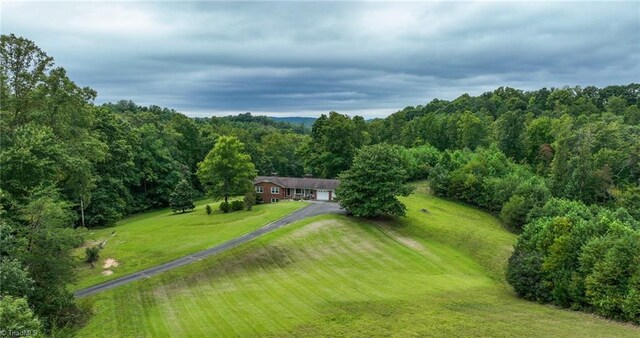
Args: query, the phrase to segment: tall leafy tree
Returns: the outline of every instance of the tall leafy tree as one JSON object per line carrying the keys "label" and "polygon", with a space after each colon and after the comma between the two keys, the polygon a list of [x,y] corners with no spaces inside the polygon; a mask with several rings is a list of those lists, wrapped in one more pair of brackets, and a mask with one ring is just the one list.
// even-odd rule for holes
{"label": "tall leafy tree", "polygon": [[522,137],[526,115],[519,111],[508,111],[500,116],[496,121],[494,130],[496,139],[501,150],[508,156],[516,160],[520,160],[524,158]]}
{"label": "tall leafy tree", "polygon": [[3,332],[28,332],[29,336],[40,336],[42,325],[38,317],[34,315],[26,299],[24,298],[18,298],[11,296],[0,297],[0,326]]}
{"label": "tall leafy tree", "polygon": [[340,184],[336,190],[336,194],[339,198],[341,205],[355,216],[368,217],[376,217],[385,215],[394,216],[404,216],[407,208],[398,200],[396,196],[408,196],[414,189],[405,183],[409,177],[408,169],[409,161],[402,147],[383,144],[364,147],[358,151],[351,168],[340,175]]}
{"label": "tall leafy tree", "polygon": [[117,115],[105,108],[97,108],[95,132],[103,143],[107,145],[109,150],[104,159],[96,164],[95,170],[96,176],[95,187],[85,212],[87,226],[99,226],[112,225],[130,211],[133,200],[130,187],[137,185],[140,180],[139,173],[135,168],[133,147],[137,138],[131,126],[121,115]]}
{"label": "tall leafy tree", "polygon": [[33,197],[26,205],[19,210],[19,227],[14,228],[14,235],[23,240],[24,246],[16,248],[9,254],[23,263],[34,282],[34,287],[29,293],[28,298],[32,305],[36,314],[43,320],[45,327],[50,328],[54,325],[66,326],[75,324],[79,311],[74,302],[73,294],[66,288],[74,279],[75,258],[72,254],[74,248],[82,244],[83,240],[83,232],[71,227],[76,216],[70,208],[69,203],[62,201],[57,193],[51,189],[33,191]]}
{"label": "tall leafy tree", "polygon": [[232,196],[243,195],[253,188],[252,182],[256,175],[256,170],[254,165],[251,161],[251,157],[245,152],[244,146],[236,137],[228,136],[223,136],[218,139],[216,145],[198,165],[197,175],[210,196],[219,199],[224,198],[225,203],[228,202],[228,198]]}
{"label": "tall leafy tree", "polygon": [[469,111],[467,111],[461,115],[457,122],[458,142],[458,146],[461,148],[468,148],[472,150],[480,146],[486,145],[488,141],[489,131],[489,124],[485,117],[479,116],[474,114]]}
{"label": "tall leafy tree", "polygon": [[181,178],[179,162],[172,155],[172,150],[169,146],[170,140],[164,132],[163,128],[158,126],[154,123],[145,123],[135,130],[139,134],[134,149],[134,160],[137,169],[140,174],[140,178],[139,185],[133,189],[133,193],[137,206],[138,210],[145,210],[151,208],[166,207],[168,204],[168,197]]}
{"label": "tall leafy tree", "polygon": [[309,172],[317,176],[328,178],[334,178],[341,172],[347,169],[351,166],[355,152],[365,142],[368,137],[366,131],[361,129],[366,127],[362,120],[358,118],[351,119],[347,115],[331,112],[328,117],[324,115],[317,119],[313,125],[310,140],[301,151],[305,158],[305,164]]}
{"label": "tall leafy tree", "polygon": [[527,162],[537,167],[539,173],[544,172],[549,165],[553,157],[553,149],[550,145],[554,142],[553,129],[553,120],[547,116],[541,117],[529,121],[523,131],[524,136],[523,139],[524,154]]}
{"label": "tall leafy tree", "polygon": [[2,120],[10,127],[28,122],[27,112],[37,107],[41,107],[43,103],[41,94],[37,92],[37,88],[46,78],[49,70],[53,64],[53,58],[49,56],[30,40],[10,34],[0,36],[0,71],[2,84],[0,93],[2,98],[0,102]]}
{"label": "tall leafy tree", "polygon": [[300,177],[304,175],[304,165],[302,156],[298,151],[306,141],[308,143],[308,136],[290,133],[269,133],[262,137],[260,144],[265,157],[269,163],[269,170],[262,173],[267,175],[274,172],[281,176],[285,176]]}

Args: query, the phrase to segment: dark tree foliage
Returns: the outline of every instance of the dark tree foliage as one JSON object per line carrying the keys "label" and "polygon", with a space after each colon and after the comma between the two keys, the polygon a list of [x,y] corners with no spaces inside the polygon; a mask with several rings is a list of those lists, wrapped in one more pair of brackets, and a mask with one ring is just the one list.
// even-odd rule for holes
{"label": "dark tree foliage", "polygon": [[86,255],[85,261],[93,266],[93,264],[97,262],[99,258],[100,247],[96,246],[90,246],[92,247],[87,247],[85,250],[85,257]]}
{"label": "dark tree foliage", "polygon": [[201,182],[206,189],[208,194],[214,198],[219,199],[223,198],[225,203],[228,202],[229,197],[243,195],[248,191],[253,190],[253,180],[256,175],[256,171],[250,157],[244,150],[244,144],[234,137],[221,137],[213,149],[207,155],[203,161],[198,164],[198,169],[197,174]]}
{"label": "dark tree foliage", "polygon": [[223,213],[227,213],[231,211],[231,204],[229,202],[225,201],[223,201],[219,206],[219,211],[220,209]]}
{"label": "dark tree foliage", "polygon": [[403,148],[384,144],[379,145],[367,146],[357,152],[352,167],[340,175],[340,184],[336,190],[336,194],[339,198],[340,204],[353,215],[363,217],[394,216],[404,216],[407,208],[398,200],[396,196],[408,196],[414,189],[405,183],[409,177],[408,169],[409,161]]}
{"label": "dark tree foliage", "polygon": [[602,207],[589,208],[580,202],[565,200],[553,199],[535,213],[535,218],[525,226],[523,234],[519,238],[508,266],[507,279],[518,295],[528,299],[543,302],[550,302],[560,306],[595,312],[606,317],[640,323],[640,300],[638,296],[640,276],[640,224],[623,209],[612,211]]}
{"label": "dark tree foliage", "polygon": [[316,120],[312,128],[311,134],[311,138],[300,151],[304,159],[306,171],[318,177],[331,178],[335,178],[342,172],[350,167],[356,152],[356,150],[368,142],[368,135],[366,132],[366,126],[363,119],[357,116],[352,119],[349,116],[331,112],[328,117],[324,114]]}
{"label": "dark tree foliage", "polygon": [[500,212],[503,221],[510,227],[514,229],[520,229],[526,222],[528,213],[533,209],[544,204],[552,196],[543,179],[537,176],[525,167],[515,163],[495,147],[475,151],[474,153],[468,150],[445,151],[440,160],[434,167],[429,177],[431,186],[436,194],[456,199],[479,206],[496,213]]}
{"label": "dark tree foliage", "polygon": [[235,200],[230,203],[230,207],[231,211],[237,211],[244,210],[245,206],[244,201],[239,200]]}
{"label": "dark tree foliage", "polygon": [[[156,106],[142,107],[128,100],[97,106],[92,104],[97,92],[75,85],[63,68],[55,67],[54,60],[31,41],[14,35],[2,35],[0,41],[0,150],[0,204],[2,224],[0,254],[0,293],[27,300],[46,331],[58,326],[77,324],[84,317],[73,296],[66,288],[73,280],[76,261],[70,253],[82,243],[83,232],[81,226],[110,226],[125,215],[150,209],[169,206],[169,197],[183,177],[195,174],[198,164],[223,135],[236,135],[243,139],[251,154],[250,162],[261,163],[264,175],[274,170],[293,175],[302,175],[303,161],[297,154],[309,131],[304,126],[279,123],[265,117],[254,117],[248,114],[238,117],[191,119],[173,110]],[[202,185],[196,180],[191,188],[196,196],[204,194]]]}
{"label": "dark tree foliage", "polygon": [[42,323],[34,314],[27,301],[27,299],[6,295],[0,298],[0,326],[3,332],[13,332],[18,333],[25,332],[29,332],[29,336],[41,336]]}
{"label": "dark tree foliage", "polygon": [[[553,196],[574,199],[594,204],[625,206],[631,211],[637,209],[631,201],[636,201],[640,186],[640,95],[640,83],[622,86],[548,88],[527,92],[505,87],[474,97],[465,94],[452,101],[434,100],[423,106],[410,106],[384,119],[377,119],[369,123],[367,130],[369,138],[374,143],[384,142],[412,147],[429,145],[446,152],[439,166],[431,165],[436,181],[431,184],[438,193],[484,207],[495,212],[500,211],[511,196],[505,200],[499,196],[478,196],[485,173],[472,167],[478,162],[470,163],[468,168],[456,168],[454,173],[446,167],[468,155],[453,152],[462,149],[490,148],[492,143],[515,164],[523,164],[523,170],[530,171],[525,178],[534,174],[544,180]],[[509,202],[503,214],[509,224],[521,223],[532,201],[519,196]],[[522,171],[511,165],[504,180],[491,173],[484,184],[493,184],[507,193],[517,179],[512,173]]]}
{"label": "dark tree foliage", "polygon": [[[387,168],[401,179],[428,179],[434,193],[473,204],[500,215],[505,223],[517,230],[528,223],[521,240],[528,243],[541,243],[529,228],[555,229],[539,231],[560,244],[543,249],[524,246],[514,252],[509,271],[511,281],[521,296],[601,313],[614,318],[637,321],[640,289],[636,258],[637,226],[625,217],[640,219],[640,84],[593,87],[542,88],[533,92],[504,87],[476,96],[465,94],[451,101],[435,99],[425,105],[409,106],[383,119],[369,121],[332,112],[317,119],[311,130],[300,124],[285,123],[247,113],[234,116],[191,119],[174,110],[153,105],[144,107],[127,100],[95,106],[96,91],[75,84],[55,61],[31,41],[11,34],[0,36],[0,216],[2,223],[0,254],[0,292],[15,298],[6,304],[21,314],[25,298],[45,330],[81,322],[82,314],[66,287],[73,279],[72,249],[82,244],[83,226],[110,226],[127,214],[169,206],[171,194],[184,177],[193,176],[212,149],[232,137],[243,144],[241,164],[254,166],[253,174],[306,175],[335,178],[342,173],[346,179],[362,165],[354,166],[356,155],[363,146],[385,143],[409,148],[394,148],[386,155],[402,158],[402,168]],[[545,214],[554,208],[542,206],[552,197],[569,199],[610,209],[625,208],[628,216],[607,216],[570,203],[552,203],[564,212],[578,214],[575,218]],[[191,187],[195,198],[216,187],[216,180],[192,180]],[[251,175],[246,175],[241,188],[222,194],[240,196],[250,189]],[[403,210],[391,197],[383,202],[385,212]],[[579,254],[555,255],[548,253],[565,245]],[[600,233],[598,241],[591,237],[593,231]]]}
{"label": "dark tree foliage", "polygon": [[171,209],[175,212],[179,211],[183,213],[187,211],[195,208],[193,201],[193,190],[191,184],[186,179],[182,179],[175,188],[170,197],[170,205]]}

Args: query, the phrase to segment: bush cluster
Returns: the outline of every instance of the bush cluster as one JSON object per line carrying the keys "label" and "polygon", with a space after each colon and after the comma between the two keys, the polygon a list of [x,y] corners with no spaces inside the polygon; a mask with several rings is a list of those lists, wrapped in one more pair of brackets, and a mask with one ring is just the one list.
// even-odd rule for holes
{"label": "bush cluster", "polygon": [[98,261],[99,257],[100,247],[98,246],[90,246],[92,247],[88,247],[85,249],[86,261],[88,263],[93,264]]}
{"label": "bush cluster", "polygon": [[222,202],[219,206],[219,211],[220,209],[223,213],[227,213],[231,211],[231,206],[229,202]]}
{"label": "bush cluster", "polygon": [[[614,210],[601,206],[587,206],[581,201],[553,198],[542,177],[535,175],[526,166],[515,163],[494,146],[486,149],[480,148],[474,152],[467,150],[444,151],[439,160],[432,168],[429,175],[431,187],[436,194],[470,203],[499,214],[505,224],[522,231],[508,264],[507,279],[519,296],[531,300],[595,313],[610,318],[640,323],[640,223],[635,219],[636,209],[619,208]],[[616,192],[616,199],[624,201],[635,201],[626,191]]]}
{"label": "bush cluster", "polygon": [[240,200],[234,200],[236,201],[226,202],[222,202],[219,207],[219,209],[225,213],[236,211],[244,210],[245,208],[245,202]]}
{"label": "bush cluster", "polygon": [[231,211],[237,211],[244,210],[245,204],[244,202],[239,200],[235,200],[230,203],[230,207]]}
{"label": "bush cluster", "polygon": [[550,199],[544,206],[532,211],[532,221],[526,225],[515,247],[515,251],[509,261],[507,272],[507,279],[519,296],[531,300],[553,304],[578,310],[591,311],[610,318],[629,321],[640,324],[640,224],[624,209],[611,210],[600,207],[587,207],[581,202],[558,199]]}
{"label": "bush cluster", "polygon": [[498,213],[505,224],[512,228],[519,229],[526,223],[529,212],[536,207],[542,206],[552,196],[546,186],[544,180],[523,166],[515,163],[494,146],[486,149],[480,149],[475,152],[464,150],[446,151],[442,153],[438,163],[434,165],[429,176],[432,190],[438,195],[463,201],[470,204],[479,206],[492,212]]}
{"label": "bush cluster", "polygon": [[429,144],[411,148],[406,148],[405,153],[406,153],[408,166],[407,169],[410,180],[418,180],[427,179],[433,170],[434,166],[440,162],[442,155],[442,153],[436,148]]}

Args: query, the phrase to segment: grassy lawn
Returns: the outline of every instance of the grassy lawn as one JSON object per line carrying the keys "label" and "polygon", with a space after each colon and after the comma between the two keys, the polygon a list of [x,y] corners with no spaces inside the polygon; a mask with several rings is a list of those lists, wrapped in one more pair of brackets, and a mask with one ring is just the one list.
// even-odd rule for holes
{"label": "grassy lawn", "polygon": [[293,224],[217,256],[91,297],[97,314],[78,334],[83,337],[139,337],[172,336],[176,337],[253,336],[259,335],[288,336],[549,336],[638,337],[640,328],[604,320],[590,315],[524,301],[516,298],[502,278],[506,262],[516,237],[503,229],[495,218],[479,210],[419,193],[405,199],[409,212],[408,218],[400,221],[366,221],[335,215],[320,216]]}
{"label": "grassy lawn", "polygon": [[[195,211],[182,214],[173,214],[170,209],[165,209],[133,216],[120,221],[113,227],[95,230],[90,230],[87,245],[92,245],[107,241],[100,253],[100,260],[94,269],[87,264],[81,266],[78,273],[79,279],[74,288],[79,289],[151,267],[210,247],[249,232],[298,209],[306,205],[300,202],[284,202],[254,206],[252,211],[239,211],[225,214],[217,209],[218,204],[209,200],[197,201]],[[107,268],[104,267],[107,259],[114,259],[118,265]],[[207,215],[205,209],[207,203],[216,209],[211,215]],[[84,258],[84,247],[77,251],[79,257]],[[106,270],[112,271],[110,275],[105,274]]]}

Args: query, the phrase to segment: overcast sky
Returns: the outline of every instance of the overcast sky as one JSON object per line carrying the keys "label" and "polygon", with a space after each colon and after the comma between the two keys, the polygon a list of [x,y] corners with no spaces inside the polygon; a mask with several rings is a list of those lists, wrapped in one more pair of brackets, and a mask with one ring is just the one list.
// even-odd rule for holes
{"label": "overcast sky", "polygon": [[64,67],[77,84],[98,90],[97,103],[129,99],[141,105],[153,104],[173,108],[194,117],[246,112],[284,116],[315,116],[332,110],[366,117],[383,116],[409,105],[423,104],[434,98],[452,99],[466,92],[474,96],[503,85],[527,90],[549,87],[624,84],[640,81],[640,1],[612,3],[566,2],[497,3],[443,2],[396,3],[346,2],[315,3],[269,2],[237,3],[212,2],[15,2],[3,0],[0,9],[2,34],[13,33],[32,40],[56,60],[56,65]]}

